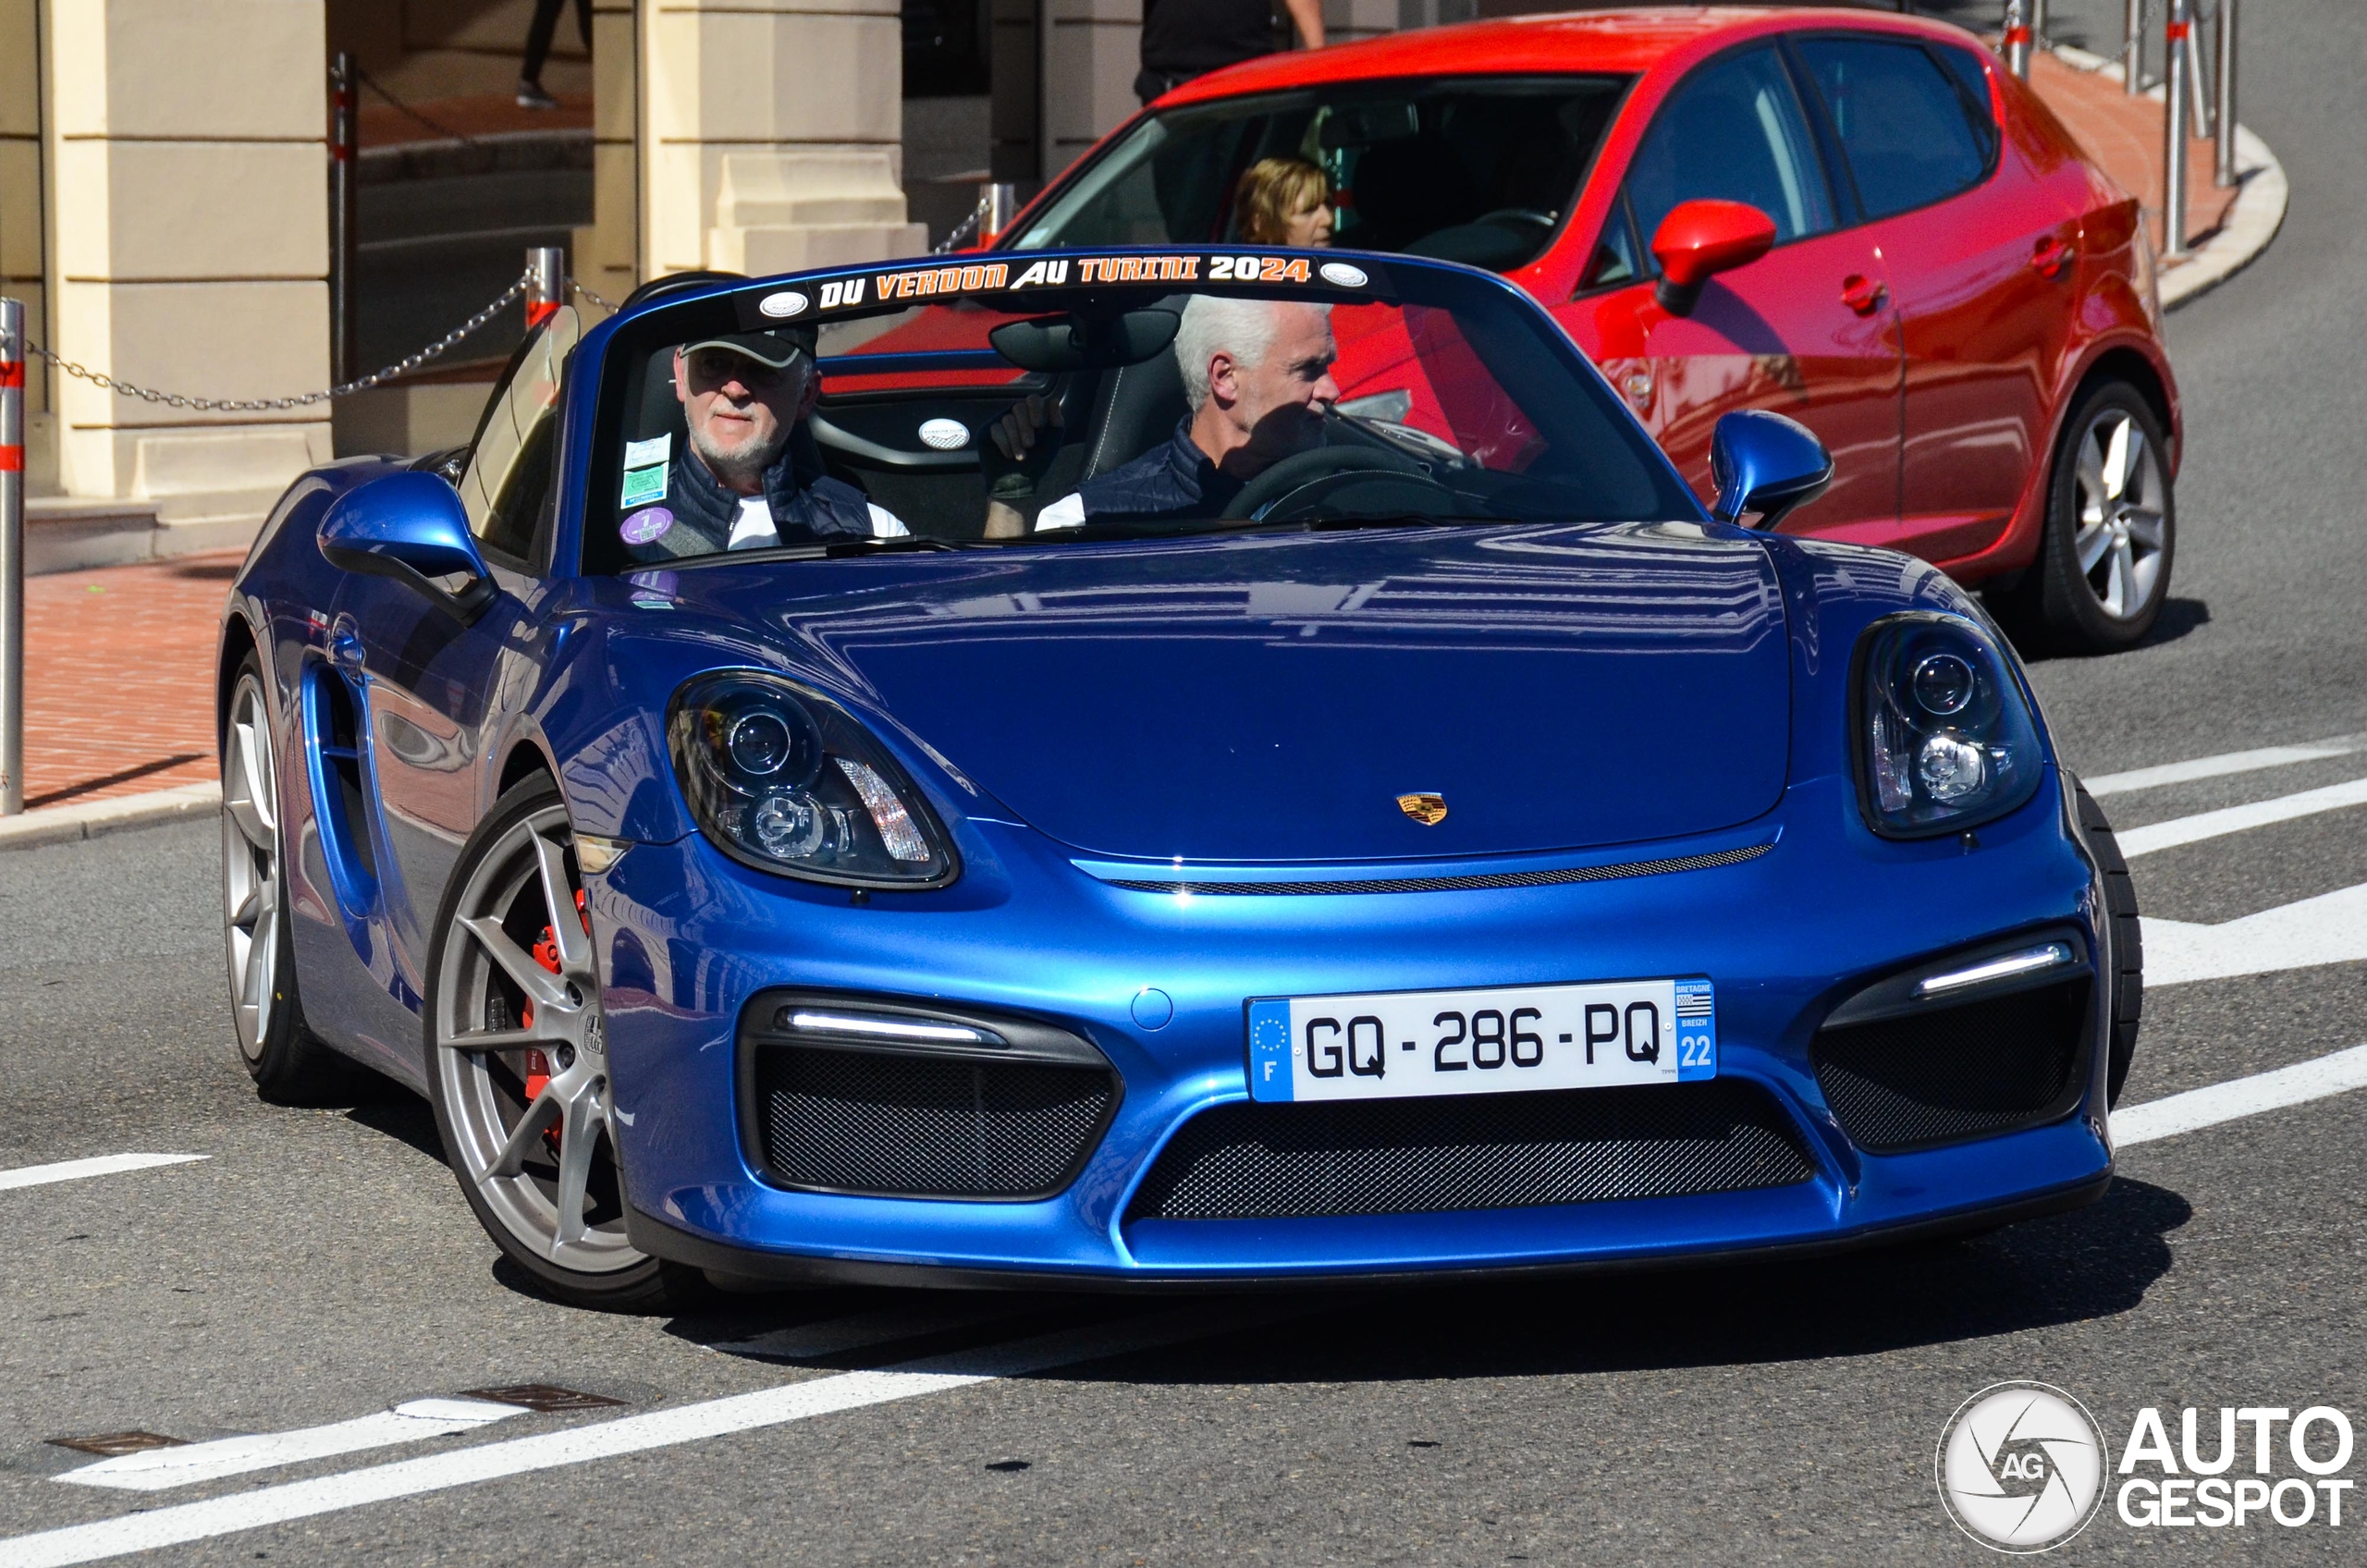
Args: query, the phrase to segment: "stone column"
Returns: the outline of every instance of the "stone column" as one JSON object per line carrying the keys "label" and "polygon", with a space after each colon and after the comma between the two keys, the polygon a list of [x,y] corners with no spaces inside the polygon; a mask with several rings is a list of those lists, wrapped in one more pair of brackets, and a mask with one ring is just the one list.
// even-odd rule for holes
{"label": "stone column", "polygon": [[[23,301],[27,334],[44,343],[51,337],[46,280],[39,0],[0,0],[0,295]],[[28,494],[43,494],[55,489],[55,427],[49,412],[47,365],[33,360],[26,367],[25,398]]]}
{"label": "stone column", "polygon": [[635,0],[594,0],[594,223],[574,231],[570,263],[583,285],[613,302],[620,302],[640,279],[640,181],[636,135],[639,114],[639,64],[635,32]]}
{"label": "stone column", "polygon": [[[1412,27],[1429,25],[1431,18],[1422,16],[1422,0],[1322,0],[1327,44],[1347,43]],[[1410,7],[1416,13],[1410,21],[1405,15]]]}
{"label": "stone column", "polygon": [[1046,23],[1044,80],[1045,176],[1053,178],[1103,136],[1140,108],[1132,84],[1140,68],[1141,0],[1043,0]]}
{"label": "stone column", "polygon": [[901,27],[897,0],[643,0],[641,43],[641,261],[644,277],[705,267],[760,274],[919,253],[926,250],[925,226],[908,222],[901,182]]}
{"label": "stone column", "polygon": [[[242,398],[304,393],[327,386],[325,21],[322,0],[79,0],[44,6],[53,347],[63,356],[122,381],[199,396]],[[332,451],[325,405],[264,413],[202,413],[153,405],[61,374],[52,391],[59,423],[60,481],[69,496],[154,498],[164,521],[191,530],[179,547],[238,542],[290,477]],[[197,537],[210,522],[222,538]]]}

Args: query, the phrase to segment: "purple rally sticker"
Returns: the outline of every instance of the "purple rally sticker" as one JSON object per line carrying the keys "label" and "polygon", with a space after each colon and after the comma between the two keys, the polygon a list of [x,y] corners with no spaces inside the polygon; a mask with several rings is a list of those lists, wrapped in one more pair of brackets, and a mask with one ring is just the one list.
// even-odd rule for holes
{"label": "purple rally sticker", "polygon": [[674,524],[674,514],[665,507],[649,507],[631,514],[619,524],[619,533],[624,542],[633,545],[646,544],[659,538]]}

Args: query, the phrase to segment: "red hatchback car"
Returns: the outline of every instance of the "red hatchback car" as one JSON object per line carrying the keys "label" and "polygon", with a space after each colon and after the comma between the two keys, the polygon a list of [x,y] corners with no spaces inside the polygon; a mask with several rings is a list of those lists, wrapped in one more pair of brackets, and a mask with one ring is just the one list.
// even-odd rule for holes
{"label": "red hatchback car", "polygon": [[1904,549],[1941,565],[2060,648],[2104,651],[2138,641],[2158,615],[2170,583],[2180,417],[2138,202],[2092,165],[2053,114],[1966,31],[1920,19],[1849,10],[1707,8],[1534,16],[1414,32],[1314,53],[1278,55],[1197,79],[1156,102],[1054,181],[1006,232],[1012,247],[1143,245],[1233,239],[1235,183],[1259,159],[1295,156],[1327,176],[1339,246],[1457,260],[1503,274],[1546,302],[1706,497],[1711,428],[1722,413],[1754,407],[1796,416],[1821,437],[1836,464],[1833,487],[1782,528]]}

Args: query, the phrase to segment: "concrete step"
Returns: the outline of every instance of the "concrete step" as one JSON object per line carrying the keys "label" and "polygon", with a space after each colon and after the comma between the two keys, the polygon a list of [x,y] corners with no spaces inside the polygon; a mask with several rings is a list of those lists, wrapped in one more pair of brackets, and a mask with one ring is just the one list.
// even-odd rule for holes
{"label": "concrete step", "polygon": [[207,551],[242,547],[251,544],[282,491],[277,487],[177,496],[158,500],[96,500],[65,496],[31,497],[25,503],[26,574],[31,576],[163,559]]}

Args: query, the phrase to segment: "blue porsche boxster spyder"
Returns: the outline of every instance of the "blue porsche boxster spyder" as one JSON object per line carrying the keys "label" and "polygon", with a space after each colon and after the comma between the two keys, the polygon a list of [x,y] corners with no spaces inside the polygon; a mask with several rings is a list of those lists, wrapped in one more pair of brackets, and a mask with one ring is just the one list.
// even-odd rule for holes
{"label": "blue porsche boxster spyder", "polygon": [[1495,276],[1403,256],[1182,248],[1158,252],[998,253],[754,280],[709,274],[659,280],[589,331],[562,309],[511,360],[468,447],[416,460],[347,459],[303,475],[276,507],[230,593],[220,656],[227,945],[240,1048],[267,1098],[319,1096],[357,1061],[425,1092],[464,1196],[501,1251],[562,1299],[640,1310],[749,1281],[1200,1286],[1610,1265],[1879,1242],[1993,1226],[2096,1198],[2113,1171],[2107,1107],[2129,1064],[2141,998],[2136,910],[2108,826],[2058,761],[2017,656],[1973,598],[1918,559],[1776,530],[1831,472],[1812,436],[1771,413],[1729,415],[1705,508],[1549,315]]}

